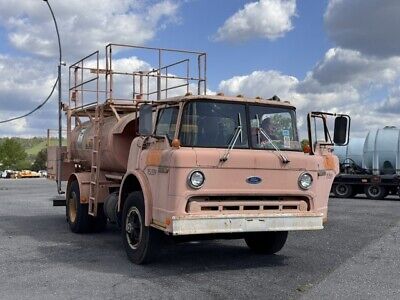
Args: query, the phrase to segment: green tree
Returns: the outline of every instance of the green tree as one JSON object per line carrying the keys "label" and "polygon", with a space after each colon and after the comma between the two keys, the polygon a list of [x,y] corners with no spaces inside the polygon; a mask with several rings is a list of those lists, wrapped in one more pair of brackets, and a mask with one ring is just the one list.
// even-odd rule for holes
{"label": "green tree", "polygon": [[12,138],[6,138],[0,146],[0,161],[2,164],[4,169],[21,169],[29,166],[29,162],[27,162],[27,155],[24,149],[20,143],[16,139]]}
{"label": "green tree", "polygon": [[47,149],[45,148],[38,152],[38,153],[32,166],[32,170],[38,171],[40,170],[44,170],[46,169],[47,155]]}

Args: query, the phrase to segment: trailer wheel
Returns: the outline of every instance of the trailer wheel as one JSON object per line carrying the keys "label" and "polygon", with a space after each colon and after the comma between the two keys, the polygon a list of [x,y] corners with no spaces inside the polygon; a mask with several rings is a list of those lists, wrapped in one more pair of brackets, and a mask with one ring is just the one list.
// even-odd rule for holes
{"label": "trailer wheel", "polygon": [[160,241],[160,231],[145,225],[145,213],[144,200],[142,192],[136,192],[129,193],[124,205],[122,217],[122,236],[123,244],[129,260],[136,264],[144,264],[148,263],[155,258],[156,253],[159,249]]}
{"label": "trailer wheel", "polygon": [[365,193],[366,195],[369,199],[378,200],[384,199],[387,195],[386,189],[384,186],[374,185],[370,185],[365,187]]}
{"label": "trailer wheel", "polygon": [[334,195],[339,198],[349,198],[353,196],[354,196],[353,189],[354,188],[350,185],[346,184],[339,183],[341,184],[335,184],[334,189]]}
{"label": "trailer wheel", "polygon": [[276,232],[266,232],[248,233],[245,237],[245,241],[247,245],[250,249],[256,253],[261,254],[273,254],[280,251],[282,249],[286,242],[288,234],[288,231],[278,231]]}
{"label": "trailer wheel", "polygon": [[88,214],[88,205],[80,203],[80,194],[78,182],[76,180],[71,182],[67,196],[66,203],[66,211],[67,221],[72,232],[77,233],[81,233],[88,232],[90,228],[90,217]]}

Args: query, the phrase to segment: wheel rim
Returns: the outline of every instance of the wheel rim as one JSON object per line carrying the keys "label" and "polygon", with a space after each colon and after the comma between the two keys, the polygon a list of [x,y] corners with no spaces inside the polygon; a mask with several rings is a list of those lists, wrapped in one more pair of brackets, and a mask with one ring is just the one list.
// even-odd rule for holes
{"label": "wheel rim", "polygon": [[368,189],[369,194],[372,196],[375,196],[373,197],[379,196],[380,192],[380,188],[377,186],[370,186]]}
{"label": "wheel rim", "polygon": [[77,200],[76,193],[74,192],[72,192],[69,198],[68,205],[68,214],[70,222],[73,223],[75,222],[77,214]]}
{"label": "wheel rim", "polygon": [[343,184],[338,184],[340,185],[337,185],[336,189],[336,193],[341,196],[343,196],[347,194],[348,192],[348,186]]}
{"label": "wheel rim", "polygon": [[125,222],[125,226],[126,238],[129,245],[132,249],[136,250],[138,247],[141,241],[142,237],[142,220],[141,215],[139,211],[136,207],[131,207],[128,212]]}

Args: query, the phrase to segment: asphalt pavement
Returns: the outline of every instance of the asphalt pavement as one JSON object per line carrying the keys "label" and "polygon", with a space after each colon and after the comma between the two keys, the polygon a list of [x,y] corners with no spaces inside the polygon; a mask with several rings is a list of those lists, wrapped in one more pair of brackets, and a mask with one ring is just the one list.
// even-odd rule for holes
{"label": "asphalt pavement", "polygon": [[92,234],[74,234],[69,231],[65,218],[65,207],[52,207],[52,200],[56,194],[56,183],[42,179],[0,180],[0,299],[131,299],[135,298],[148,299],[170,298],[175,299],[249,299],[292,299],[296,298],[329,299],[400,299],[400,202],[397,197],[383,201],[374,201],[361,197],[354,199],[330,199],[329,220],[323,231],[289,233],[288,243],[277,255],[267,256],[252,254],[242,240],[222,240],[166,246],[158,260],[149,265],[139,266],[129,263],[123,250],[119,230],[114,226],[108,226],[107,232]]}

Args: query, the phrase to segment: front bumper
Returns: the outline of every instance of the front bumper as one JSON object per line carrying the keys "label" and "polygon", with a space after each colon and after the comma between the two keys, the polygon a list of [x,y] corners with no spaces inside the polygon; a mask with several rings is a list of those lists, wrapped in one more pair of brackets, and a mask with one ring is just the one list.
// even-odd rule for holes
{"label": "front bumper", "polygon": [[172,218],[172,235],[179,235],[209,234],[218,233],[240,233],[251,232],[274,231],[316,230],[323,229],[323,213],[312,213],[308,212],[300,214],[292,214],[288,213],[282,214],[275,214],[266,216],[265,214],[256,214],[244,216],[242,215],[220,215],[204,216],[192,215]]}

